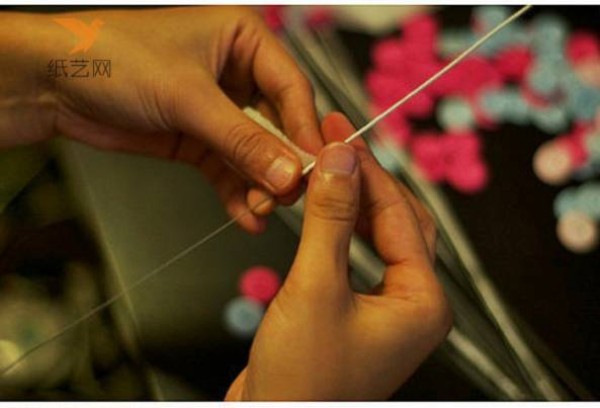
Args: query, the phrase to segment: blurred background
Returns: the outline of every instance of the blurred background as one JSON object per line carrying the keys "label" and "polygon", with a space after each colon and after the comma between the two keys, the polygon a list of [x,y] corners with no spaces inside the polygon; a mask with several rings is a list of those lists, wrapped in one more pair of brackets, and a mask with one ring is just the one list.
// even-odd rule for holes
{"label": "blurred background", "polygon": [[[496,37],[449,75],[380,125],[369,140],[380,161],[411,188],[432,210],[441,228],[437,270],[455,309],[456,326],[447,341],[391,399],[396,400],[565,400],[594,399],[600,392],[600,232],[600,6],[545,7],[537,5],[524,17]],[[0,152],[0,369],[93,308],[130,285],[228,220],[216,198],[198,172],[186,166],[122,154],[102,152],[61,139],[49,143]],[[0,378],[0,400],[220,400],[245,363],[252,337],[268,304],[281,284],[296,252],[302,205],[271,215],[267,233],[254,238],[231,228],[58,339],[44,345]],[[343,110],[358,127],[411,90],[516,9],[501,6],[451,7],[386,6],[267,6],[258,9],[314,82],[320,114]],[[356,239],[352,248],[353,286],[365,291],[378,282],[381,268],[368,245]],[[67,8],[9,8],[26,11],[56,12]]]}

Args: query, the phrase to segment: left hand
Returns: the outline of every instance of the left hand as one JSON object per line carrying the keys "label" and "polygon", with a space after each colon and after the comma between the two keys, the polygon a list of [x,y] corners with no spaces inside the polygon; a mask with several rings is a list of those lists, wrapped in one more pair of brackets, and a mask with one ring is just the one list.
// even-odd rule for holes
{"label": "left hand", "polygon": [[[204,6],[131,10],[119,9],[46,14],[1,12],[0,20],[0,147],[45,140],[59,134],[104,149],[124,151],[189,163],[199,169],[213,186],[231,216],[235,217],[253,207],[266,194],[285,202],[297,197],[302,168],[300,161],[292,149],[247,117],[240,108],[252,103],[266,116],[281,122],[281,128],[298,146],[315,154],[322,146],[311,86],[299,67],[255,11],[247,7],[214,7]],[[91,75],[86,78],[48,76],[47,68],[50,61],[84,59],[90,64],[93,58],[110,60],[112,69],[111,77]],[[56,22],[56,18],[98,25],[97,38],[88,52],[68,55],[76,40],[74,35]],[[241,226],[252,233],[264,229],[264,220],[259,216],[270,211],[262,207],[259,214],[248,213],[240,219]]]}

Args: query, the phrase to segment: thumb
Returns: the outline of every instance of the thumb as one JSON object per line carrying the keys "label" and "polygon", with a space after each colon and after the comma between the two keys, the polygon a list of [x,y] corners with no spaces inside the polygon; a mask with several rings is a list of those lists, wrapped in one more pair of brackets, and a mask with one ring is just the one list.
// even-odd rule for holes
{"label": "thumb", "polygon": [[335,279],[336,283],[347,282],[348,254],[350,241],[358,215],[360,179],[357,155],[354,147],[341,143],[332,143],[321,150],[314,170],[311,176],[306,197],[304,221],[300,245],[292,273],[296,270],[302,271],[302,277],[297,277],[305,282],[317,283],[322,286],[322,279]]}
{"label": "thumb", "polygon": [[[187,98],[193,102],[184,105],[178,112],[178,118],[179,126],[187,133],[192,135],[206,143],[214,150],[221,154],[225,160],[246,177],[264,187],[271,193],[275,195],[283,195],[293,190],[298,183],[301,177],[302,168],[300,160],[291,148],[245,114],[215,86],[205,87],[205,93],[201,95],[195,94]],[[203,102],[207,100],[212,102],[208,105]]]}
{"label": "thumb", "polygon": [[243,393],[245,384],[245,380],[247,375],[247,368],[244,368],[231,385],[225,396],[225,401],[235,401],[239,402],[242,401]]}

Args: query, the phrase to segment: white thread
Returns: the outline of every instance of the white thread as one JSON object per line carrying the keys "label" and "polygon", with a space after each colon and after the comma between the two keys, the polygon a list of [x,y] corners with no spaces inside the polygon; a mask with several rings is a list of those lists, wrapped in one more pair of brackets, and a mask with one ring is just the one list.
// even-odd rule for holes
{"label": "white thread", "polygon": [[[531,5],[526,5],[498,25],[477,41],[439,71],[416,88],[373,119],[343,141],[348,144],[375,126],[379,122],[416,95],[428,87],[446,73],[453,68],[460,62],[484,43],[495,34],[520,16],[532,7]],[[315,162],[313,161],[310,165],[306,166],[303,171],[304,176],[314,168]]]}
{"label": "white thread", "polygon": [[258,111],[251,107],[245,107],[243,112],[261,126],[284,142],[288,146],[293,149],[300,159],[303,167],[304,168],[316,160],[315,156],[305,151],[294,143],[276,127],[273,124],[270,120],[266,118]]}
{"label": "white thread", "polygon": [[0,378],[31,354],[45,345],[59,338],[78,325],[112,304],[144,283],[200,246],[207,242],[227,229],[236,222],[256,208],[266,202],[270,198],[266,198],[257,204],[253,209],[249,209],[228,221],[195,243],[185,249],[172,258],[166,261],[146,274],[122,291],[111,297],[102,303],[96,306],[86,313],[64,327],[57,333],[42,341],[25,352],[19,357],[5,367],[0,372]]}
{"label": "white thread", "polygon": [[[226,230],[242,218],[265,203],[270,198],[266,198],[253,207],[231,219],[195,243],[191,245],[172,258],[160,265],[120,292],[94,308],[66,326],[54,335],[32,347],[0,371],[0,378],[37,350],[62,336],[72,329],[132,291],[154,276],[184,257],[200,246],[208,242]],[[377,116],[343,141],[348,144],[372,128],[380,121],[420,92],[426,88],[446,73],[496,33],[520,16],[533,6],[527,4],[490,31],[443,68],[411,92],[395,103],[382,113]],[[314,159],[303,168],[302,174],[307,175],[314,167],[316,163]],[[292,144],[286,137],[282,135],[283,139]]]}

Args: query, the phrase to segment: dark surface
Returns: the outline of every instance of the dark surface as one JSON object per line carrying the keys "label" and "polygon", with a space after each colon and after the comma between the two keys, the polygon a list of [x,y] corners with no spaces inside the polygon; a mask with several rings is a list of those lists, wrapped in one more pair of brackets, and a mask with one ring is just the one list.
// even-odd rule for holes
{"label": "dark surface", "polygon": [[[542,142],[553,137],[532,126],[502,125],[492,131],[482,131],[483,154],[490,167],[491,180],[484,192],[471,196],[462,194],[446,186],[443,190],[453,207],[476,251],[503,297],[532,329],[597,398],[600,393],[600,326],[598,320],[600,313],[600,249],[586,255],[577,255],[563,248],[557,239],[555,231],[556,220],[552,207],[554,199],[563,188],[579,184],[575,182],[559,187],[551,187],[541,182],[532,171],[532,156]],[[433,364],[425,364],[397,395],[401,398],[414,399],[436,399],[440,398],[480,399],[480,395],[462,384],[455,376],[445,374],[442,368]],[[571,30],[582,29],[600,32],[600,7],[536,7],[527,14],[526,20],[538,13],[551,11],[563,16],[571,23]],[[375,39],[362,34],[343,32],[343,38],[362,74],[368,69],[369,46]],[[470,7],[450,7],[436,12],[443,26],[464,25],[469,21]]]}

